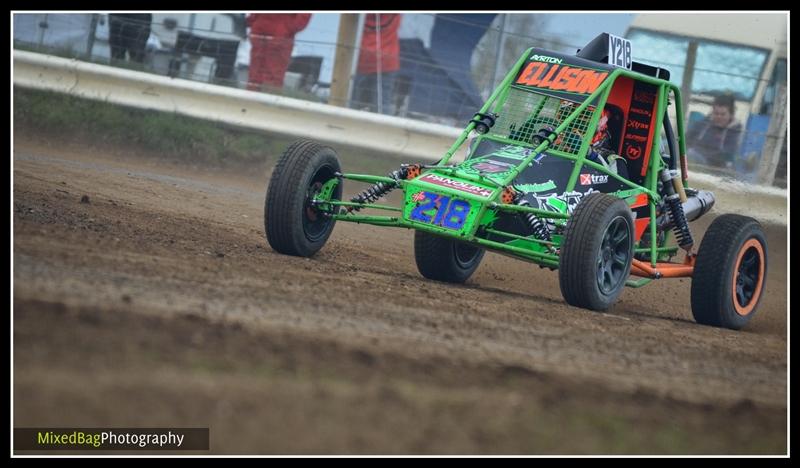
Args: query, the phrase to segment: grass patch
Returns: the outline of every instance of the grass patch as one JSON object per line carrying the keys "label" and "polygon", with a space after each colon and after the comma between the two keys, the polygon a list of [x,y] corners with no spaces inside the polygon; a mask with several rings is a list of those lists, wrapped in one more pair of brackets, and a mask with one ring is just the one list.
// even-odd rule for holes
{"label": "grass patch", "polygon": [[[272,166],[286,147],[297,138],[238,128],[228,125],[171,113],[131,108],[105,102],[79,98],[60,93],[15,87],[13,113],[15,138],[33,136],[55,142],[71,142],[106,148],[115,147],[167,159],[212,166]],[[394,156],[351,147],[336,145],[344,171],[383,174],[398,167],[402,162],[414,162]]]}
{"label": "grass patch", "polygon": [[158,154],[170,159],[186,160],[194,162],[224,164],[230,162],[245,164],[264,161],[264,154],[275,154],[280,152],[279,143],[270,137],[254,134],[247,134],[240,130],[201,120],[186,117],[176,114],[130,108],[102,102],[78,98],[59,93],[14,88],[14,131],[31,131],[49,138],[83,140],[88,143],[114,146]]}

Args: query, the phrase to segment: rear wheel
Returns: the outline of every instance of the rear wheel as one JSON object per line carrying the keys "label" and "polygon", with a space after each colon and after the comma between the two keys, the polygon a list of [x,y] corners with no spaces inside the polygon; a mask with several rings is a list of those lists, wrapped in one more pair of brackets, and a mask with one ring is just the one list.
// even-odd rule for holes
{"label": "rear wheel", "polygon": [[[281,156],[272,174],[267,191],[264,209],[265,232],[268,242],[275,251],[285,254],[306,257],[313,255],[325,244],[333,229],[335,221],[310,203],[326,182],[336,177],[336,173],[340,172],[340,167],[336,153],[333,149],[309,140],[300,140],[290,145]],[[340,200],[342,189],[340,183],[334,190],[331,199]]]}
{"label": "rear wheel", "polygon": [[627,204],[622,200],[613,196],[601,193],[593,193],[582,200],[572,213],[567,223],[559,258],[559,281],[562,294],[567,303],[574,306],[595,310],[606,310],[616,301],[622,290],[629,275],[633,254],[633,225],[632,214]]}
{"label": "rear wheel", "polygon": [[767,246],[764,234],[760,225],[755,219],[735,214],[725,214],[715,219],[708,229],[703,239],[696,259],[691,288],[692,313],[696,321],[702,324],[733,329],[740,329],[746,325],[755,314],[765,286],[767,263]]}
{"label": "rear wheel", "polygon": [[435,280],[456,283],[463,283],[472,275],[479,265],[485,253],[484,249],[450,239],[433,235],[423,231],[415,231],[414,245],[415,249],[415,259],[419,271],[424,277]]}

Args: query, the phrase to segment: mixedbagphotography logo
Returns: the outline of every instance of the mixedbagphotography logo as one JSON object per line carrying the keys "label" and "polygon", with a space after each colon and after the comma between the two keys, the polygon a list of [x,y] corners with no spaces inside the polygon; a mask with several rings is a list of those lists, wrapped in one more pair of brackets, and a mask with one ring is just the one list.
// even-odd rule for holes
{"label": "mixedbagphotography logo", "polygon": [[209,450],[209,428],[14,428],[14,450]]}

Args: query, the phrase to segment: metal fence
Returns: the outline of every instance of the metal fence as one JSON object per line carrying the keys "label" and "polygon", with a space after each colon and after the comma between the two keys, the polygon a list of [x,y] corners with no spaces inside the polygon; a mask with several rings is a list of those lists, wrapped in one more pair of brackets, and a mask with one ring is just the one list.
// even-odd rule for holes
{"label": "metal fence", "polygon": [[[308,26],[292,37],[253,35],[244,14],[153,14],[132,15],[82,14],[14,14],[13,19],[14,47],[231,87],[256,89],[271,93],[454,126],[464,126],[522,52],[531,45],[568,54],[583,46],[570,37],[547,32],[548,14],[398,14],[394,25],[384,14],[359,14],[356,40],[348,44],[339,42],[339,14],[314,13]],[[738,96],[736,117],[742,129],[735,132],[736,148],[728,160],[715,166],[690,156],[690,163],[706,171],[752,182],[765,182],[785,187],[787,178],[786,65],[769,79],[766,103],[756,113],[745,109],[747,103]],[[695,85],[684,97],[690,128],[705,124],[716,89],[706,89],[716,75],[727,77],[728,82],[740,87],[766,80],[754,69],[717,66],[712,61],[708,68],[694,67]],[[350,54],[352,63],[347,71],[344,98],[335,97],[331,87],[343,86],[334,79],[335,58],[343,51]],[[659,54],[655,45],[648,54],[648,63],[670,69],[680,82],[686,64],[672,63],[669,55]],[[254,74],[266,73],[267,79],[254,84]],[[265,41],[257,45],[260,56],[253,54],[255,41]],[[703,92],[691,93],[695,87]]]}

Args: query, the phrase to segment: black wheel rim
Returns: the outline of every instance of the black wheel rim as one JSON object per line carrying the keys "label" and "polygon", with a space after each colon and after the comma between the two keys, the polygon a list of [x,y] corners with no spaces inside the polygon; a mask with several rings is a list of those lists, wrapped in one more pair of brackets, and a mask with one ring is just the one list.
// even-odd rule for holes
{"label": "black wheel rim", "polygon": [[624,280],[631,253],[629,228],[625,218],[620,216],[615,218],[608,226],[604,233],[597,259],[597,281],[600,291],[606,295],[613,294]]}
{"label": "black wheel rim", "polygon": [[736,287],[736,297],[737,301],[741,307],[745,307],[749,305],[755,294],[758,286],[761,264],[761,256],[756,248],[750,247],[744,254],[737,270]]}
{"label": "black wheel rim", "polygon": [[331,218],[321,211],[312,202],[315,197],[320,191],[325,182],[334,177],[334,169],[328,166],[323,166],[317,170],[312,178],[306,191],[303,213],[303,227],[306,238],[310,241],[314,242],[324,237],[327,233],[332,222]]}
{"label": "black wheel rim", "polygon": [[455,259],[458,265],[462,268],[468,268],[472,265],[479,254],[481,249],[472,245],[456,242],[454,245],[454,249]]}

